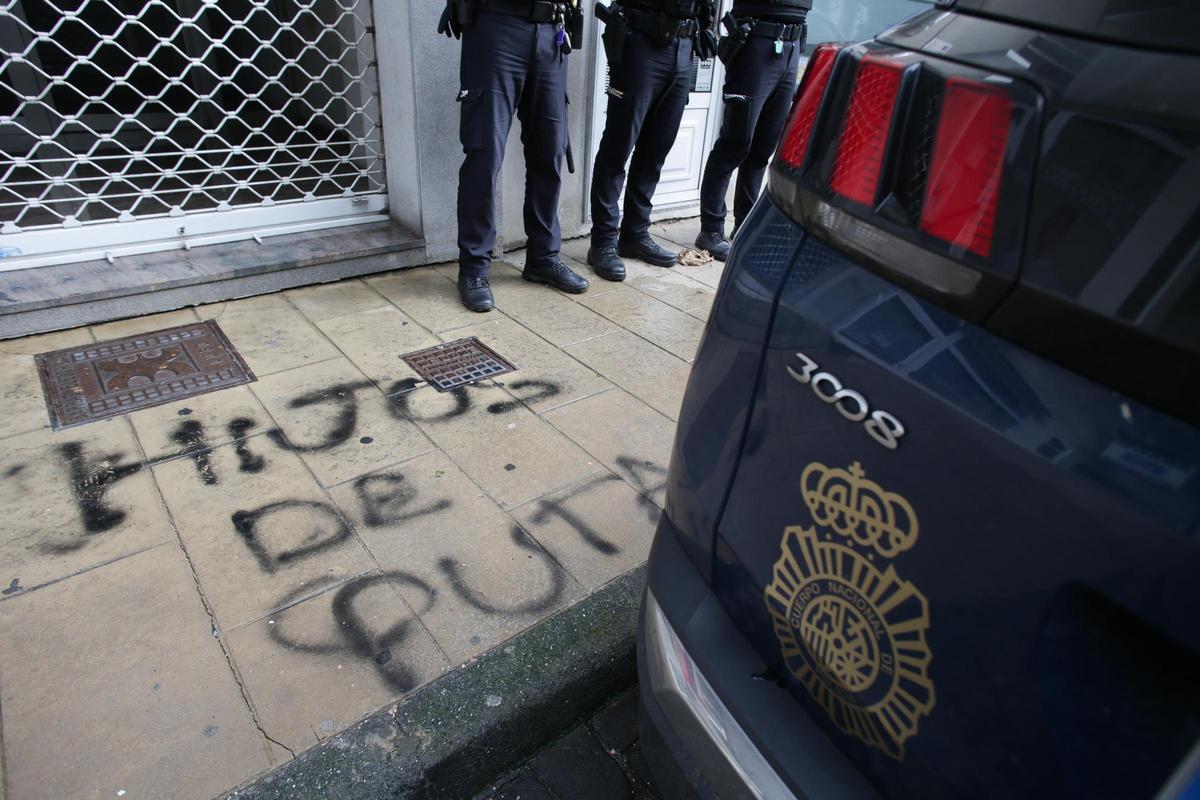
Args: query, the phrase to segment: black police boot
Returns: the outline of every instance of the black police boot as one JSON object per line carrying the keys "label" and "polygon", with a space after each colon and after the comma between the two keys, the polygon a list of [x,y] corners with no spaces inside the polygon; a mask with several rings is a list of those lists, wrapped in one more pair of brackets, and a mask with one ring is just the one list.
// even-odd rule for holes
{"label": "black police boot", "polygon": [[695,242],[695,246],[700,249],[708,252],[718,261],[723,262],[727,260],[730,250],[730,244],[722,233],[718,232],[708,232],[702,231],[698,236]]}
{"label": "black police boot", "polygon": [[610,245],[589,248],[587,255],[587,262],[598,276],[606,280],[617,282],[624,281],[626,277],[625,265],[619,256],[617,247]]}
{"label": "black police boot", "polygon": [[523,276],[525,280],[536,283],[546,284],[565,292],[576,294],[582,293],[587,290],[589,284],[587,280],[570,269],[559,260],[548,266],[535,266],[527,263],[523,271]]}
{"label": "black police boot", "polygon": [[494,308],[494,298],[486,276],[466,275],[460,272],[458,278],[458,288],[461,301],[467,309],[477,312],[487,312]]}
{"label": "black police boot", "polygon": [[635,237],[621,238],[618,243],[618,255],[628,258],[636,258],[661,267],[673,267],[677,262],[677,254],[658,245],[647,232]]}

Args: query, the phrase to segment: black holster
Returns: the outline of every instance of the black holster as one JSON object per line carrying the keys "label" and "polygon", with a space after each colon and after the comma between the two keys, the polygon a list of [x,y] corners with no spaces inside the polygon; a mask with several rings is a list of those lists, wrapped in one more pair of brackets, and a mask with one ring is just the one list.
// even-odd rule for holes
{"label": "black holster", "polygon": [[733,62],[737,55],[745,45],[751,33],[750,25],[746,23],[738,24],[732,14],[727,13],[722,19],[722,23],[729,32],[718,41],[717,56],[726,67]]}
{"label": "black holster", "polygon": [[455,8],[455,12],[460,25],[464,30],[472,26],[475,20],[476,7],[474,2],[470,0],[453,0]]}
{"label": "black holster", "polygon": [[629,31],[627,18],[619,6],[605,6],[597,1],[595,9],[597,18],[606,23],[602,38],[609,66],[616,67],[622,63],[625,44]]}
{"label": "black holster", "polygon": [[565,26],[567,33],[572,44],[573,50],[577,51],[582,49],[584,32],[584,13],[582,7],[576,7],[572,9]]}

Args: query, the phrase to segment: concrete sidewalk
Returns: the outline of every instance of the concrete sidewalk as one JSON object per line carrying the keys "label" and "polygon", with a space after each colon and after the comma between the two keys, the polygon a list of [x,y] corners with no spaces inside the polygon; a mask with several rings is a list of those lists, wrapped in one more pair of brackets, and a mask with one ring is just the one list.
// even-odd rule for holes
{"label": "concrete sidewalk", "polygon": [[[0,716],[6,798],[211,798],[240,785],[578,600],[644,561],[663,500],[663,484],[679,402],[723,265],[661,269],[631,261],[625,284],[606,283],[574,263],[593,282],[589,293],[573,297],[521,280],[519,251],[492,269],[498,312],[468,313],[456,300],[453,265],[409,270],[1,343],[0,373],[5,403],[0,422],[0,497],[6,517],[0,536]],[[256,382],[56,433],[50,431],[31,354],[195,321],[215,318],[259,378]],[[419,387],[398,354],[474,334],[520,368],[498,380],[445,394]],[[690,247],[698,220],[655,226],[665,242]],[[564,243],[564,256],[583,259],[587,240]]]}

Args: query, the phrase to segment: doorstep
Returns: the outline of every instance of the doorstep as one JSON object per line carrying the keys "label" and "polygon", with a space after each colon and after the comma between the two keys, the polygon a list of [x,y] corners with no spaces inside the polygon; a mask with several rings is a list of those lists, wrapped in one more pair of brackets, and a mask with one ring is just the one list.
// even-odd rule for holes
{"label": "doorstep", "polygon": [[266,238],[260,244],[252,240],[115,258],[112,263],[102,260],[0,272],[0,340],[226,300],[412,266],[425,261],[424,240],[392,221],[383,222]]}

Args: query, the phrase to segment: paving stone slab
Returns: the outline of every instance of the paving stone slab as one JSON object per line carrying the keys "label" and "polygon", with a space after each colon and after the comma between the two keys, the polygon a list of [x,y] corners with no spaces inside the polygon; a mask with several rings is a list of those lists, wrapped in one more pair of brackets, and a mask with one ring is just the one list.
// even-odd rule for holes
{"label": "paving stone slab", "polygon": [[578,483],[513,510],[513,515],[528,532],[587,590],[595,589],[617,576],[646,561],[661,510],[610,472],[602,472],[589,477]]}
{"label": "paving stone slab", "polygon": [[[525,281],[516,266],[501,261],[492,272],[491,282],[499,309],[506,315],[553,344],[560,347],[617,330],[616,325],[560,292]],[[588,275],[592,285],[586,294],[595,295],[617,286]]]}
{"label": "paving stone slab", "polygon": [[162,405],[139,410],[128,415],[146,457],[152,461],[178,457],[205,447],[212,447],[266,432],[272,425],[269,416],[253,392],[244,385],[220,390]]}
{"label": "paving stone slab", "polygon": [[666,475],[675,433],[675,423],[625,391],[617,389],[546,412],[544,418],[640,493],[662,508],[665,502]]}
{"label": "paving stone slab", "polygon": [[324,320],[317,325],[342,352],[349,359],[384,391],[390,393],[396,391],[398,381],[419,381],[417,374],[401,360],[401,355],[436,345],[440,340],[394,306],[389,305],[353,314]]}
{"label": "paving stone slab", "polygon": [[533,759],[532,766],[539,778],[557,795],[575,800],[619,800],[632,796],[620,767],[607,753],[586,726],[580,726]]}
{"label": "paving stone slab", "polygon": [[246,462],[234,443],[212,449],[202,460],[178,459],[156,465],[153,471],[202,587],[221,628],[225,631],[259,618],[293,601],[298,589],[313,593],[374,569],[375,564],[355,536],[351,528],[296,455],[276,448],[252,453],[265,459],[257,471],[245,472]]}
{"label": "paving stone slab", "polygon": [[89,343],[92,339],[88,330],[81,328],[68,331],[0,342],[0,397],[4,404],[4,414],[0,416],[0,439],[29,431],[50,427],[50,421],[40,379],[34,358],[36,354]]}
{"label": "paving stone slab", "polygon": [[385,572],[397,572],[413,579],[397,581],[398,590],[421,616],[422,622],[457,667],[583,595],[577,583],[492,500],[442,453],[427,454],[397,467],[369,475],[333,490],[334,499],[352,521],[369,551]]}
{"label": "paving stone slab", "polygon": [[422,326],[436,333],[471,324],[480,315],[463,307],[459,299],[455,285],[433,269],[418,268],[391,273],[366,279],[367,283]]}
{"label": "paving stone slab", "polygon": [[244,777],[271,767],[266,739],[257,731],[202,604],[184,556],[175,544],[164,545],[0,604],[0,670],[3,674],[2,704],[9,798],[192,798],[206,800]]}
{"label": "paving stone slab", "polygon": [[689,314],[704,322],[707,322],[711,313],[712,307],[713,306],[709,305],[696,309],[690,310]]}
{"label": "paving stone slab", "polygon": [[459,329],[445,336],[456,338],[473,336],[518,367],[516,372],[496,378],[511,394],[537,413],[613,388],[612,383],[578,361],[510,319],[500,318]]}
{"label": "paving stone slab", "polygon": [[91,326],[91,332],[97,342],[106,341],[193,323],[200,319],[192,307],[168,312],[120,320]]}
{"label": "paving stone slab", "polygon": [[638,738],[639,698],[636,688],[622,694],[614,703],[597,713],[592,719],[590,724],[598,740],[607,750],[619,753],[625,752]]}
{"label": "paving stone slab", "polygon": [[511,508],[580,479],[599,468],[599,464],[569,440],[498,387],[476,384],[441,394],[428,387],[392,397],[401,412],[410,418],[476,483],[505,508]]}
{"label": "paving stone slab", "polygon": [[[388,573],[369,572],[224,635],[264,730],[297,753],[333,735],[358,719],[432,679],[451,665],[401,596]],[[305,586],[296,591],[304,597]]]}
{"label": "paving stone slab", "polygon": [[349,279],[336,282],[288,290],[283,293],[292,304],[313,323],[348,314],[354,314],[387,305],[388,300],[358,279]]}
{"label": "paving stone slab", "polygon": [[621,290],[581,301],[587,306],[623,327],[686,361],[694,358],[703,330],[703,324],[687,314],[637,290],[627,287]]}
{"label": "paving stone slab", "polygon": [[690,278],[678,269],[662,271],[657,275],[626,280],[627,285],[677,309],[686,312],[709,305],[715,296],[715,291],[707,286]]}
{"label": "paving stone slab", "polygon": [[700,232],[700,219],[695,217],[685,219],[651,223],[652,235],[658,236],[684,248],[695,249],[695,241]]}
{"label": "paving stone slab", "polygon": [[306,368],[268,376],[252,386],[252,390],[271,415],[277,428],[268,434],[274,442],[297,452],[323,485],[332,486],[384,466],[403,461],[433,449],[433,445],[412,423],[400,416],[378,387],[346,359],[340,358]]}
{"label": "paving stone slab", "polygon": [[714,260],[706,264],[697,266],[680,266],[676,268],[683,275],[693,280],[708,286],[714,290],[718,287],[725,268],[724,262]]}
{"label": "paving stone slab", "polygon": [[41,430],[6,439],[0,449],[0,505],[6,512],[6,523],[0,527],[0,582],[7,598],[33,587],[176,538],[148,470],[144,469],[132,431],[123,417],[60,432]]}
{"label": "paving stone slab", "polygon": [[630,332],[622,330],[616,333],[596,338],[565,348],[573,356],[672,420],[676,421],[690,369],[686,362]]}
{"label": "paving stone slab", "polygon": [[336,357],[340,354],[324,336],[279,293],[239,300],[202,306],[196,309],[202,319],[214,319],[253,371],[259,377]]}
{"label": "paving stone slab", "polygon": [[489,795],[489,800],[557,800],[536,777],[533,773],[529,771],[507,782],[493,794]]}

